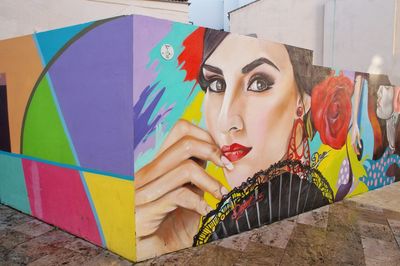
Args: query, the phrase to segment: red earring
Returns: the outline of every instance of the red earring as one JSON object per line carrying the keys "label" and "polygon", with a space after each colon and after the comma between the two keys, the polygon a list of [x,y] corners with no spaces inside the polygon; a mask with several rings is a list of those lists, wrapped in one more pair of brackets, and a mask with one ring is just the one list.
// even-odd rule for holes
{"label": "red earring", "polygon": [[[289,142],[287,153],[287,159],[295,161],[300,161],[304,165],[310,165],[310,151],[308,142],[304,123],[302,118],[304,113],[304,110],[302,106],[298,106],[296,112],[297,118],[294,122]],[[302,130],[302,137],[301,142],[297,147],[296,142],[297,130]],[[294,169],[288,169],[294,173],[298,174],[302,171],[298,167],[294,167]],[[298,152],[301,148],[300,153]]]}

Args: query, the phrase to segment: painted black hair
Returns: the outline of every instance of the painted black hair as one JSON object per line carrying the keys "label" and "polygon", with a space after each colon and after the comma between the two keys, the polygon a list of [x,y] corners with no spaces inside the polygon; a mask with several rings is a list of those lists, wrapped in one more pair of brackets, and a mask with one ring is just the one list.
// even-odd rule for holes
{"label": "painted black hair", "polygon": [[[306,93],[311,96],[311,90],[314,86],[325,78],[329,73],[331,69],[319,69],[319,71],[313,71],[314,67],[312,64],[313,52],[310,50],[296,47],[288,45],[284,45],[289,55],[293,68],[294,75],[296,83],[301,94]],[[204,41],[202,63],[201,68],[205,62],[229,34],[228,32],[206,29],[204,35]],[[198,80],[199,84],[204,91],[206,90],[206,83],[202,71],[199,71],[199,75]],[[255,34],[248,37],[257,37]]]}

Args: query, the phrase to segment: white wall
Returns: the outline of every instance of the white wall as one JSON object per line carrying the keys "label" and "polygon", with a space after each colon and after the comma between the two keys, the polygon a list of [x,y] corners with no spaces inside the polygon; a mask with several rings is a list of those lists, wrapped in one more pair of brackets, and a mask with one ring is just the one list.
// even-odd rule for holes
{"label": "white wall", "polygon": [[323,53],[324,5],[328,0],[286,0],[272,1],[266,0],[256,2],[230,13],[230,31],[236,33],[245,34],[256,33],[259,38],[285,43],[296,46],[307,48],[314,51],[314,64],[322,64]]}
{"label": "white wall", "polygon": [[224,8],[223,6],[224,12],[224,30],[227,31],[231,31],[230,26],[231,26],[229,13],[234,10],[238,9],[244,6],[256,1],[257,0],[224,0]]}
{"label": "white wall", "polygon": [[388,74],[392,83],[400,85],[400,0],[282,0],[278,1],[262,0],[230,13],[231,31],[243,34],[256,33],[258,37],[314,50],[314,64],[373,73],[381,73]]}
{"label": "white wall", "polygon": [[398,52],[399,28],[395,28],[398,21],[398,15],[396,20],[396,0],[334,0],[326,5],[326,15],[324,48],[325,52],[324,59],[324,64],[346,69],[358,70],[365,72],[384,74],[389,74],[392,83],[396,83],[400,85],[399,50]]}
{"label": "white wall", "polygon": [[220,30],[224,28],[224,17],[223,13],[224,7],[224,0],[191,0],[189,10],[189,20],[195,25],[216,29]]}
{"label": "white wall", "polygon": [[155,1],[135,0],[28,0],[0,0],[0,39],[9,38],[22,35],[30,34],[36,31],[43,31],[72,25],[95,20],[121,15],[136,14],[146,15],[182,22],[188,22],[188,5],[180,3],[171,3]]}

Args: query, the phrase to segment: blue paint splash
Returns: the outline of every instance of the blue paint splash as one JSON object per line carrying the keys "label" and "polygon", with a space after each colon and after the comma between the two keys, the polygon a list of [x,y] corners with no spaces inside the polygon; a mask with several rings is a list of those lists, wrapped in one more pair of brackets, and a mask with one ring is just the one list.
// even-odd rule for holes
{"label": "blue paint splash", "polygon": [[[171,129],[182,116],[186,109],[201,90],[199,86],[196,86],[194,81],[189,82],[185,81],[186,72],[180,68],[177,58],[180,55],[184,48],[182,44],[186,37],[199,27],[174,22],[169,33],[151,50],[147,67],[156,65],[155,70],[158,74],[152,85],[142,93],[141,98],[135,106],[135,119],[134,123],[135,133],[134,149],[135,155],[135,172],[154,159],[154,158]],[[164,44],[168,44],[174,48],[174,57],[170,60],[166,60],[160,55],[161,48]],[[144,143],[149,141],[155,143],[150,147]],[[140,116],[136,116],[140,112],[144,113]],[[195,85],[194,92],[192,90]]]}
{"label": "blue paint splash", "polygon": [[369,190],[372,190],[392,183],[395,181],[395,177],[385,176],[390,166],[397,163],[397,166],[400,166],[400,157],[396,154],[392,154],[388,147],[385,152],[381,158],[377,160],[366,160],[364,165],[367,173],[367,176],[360,178],[360,181],[364,182],[367,186]]}
{"label": "blue paint splash", "polygon": [[134,128],[134,150],[141,142],[145,142],[147,137],[155,131],[156,126],[161,119],[172,109],[170,108],[163,112],[158,112],[156,116],[152,119],[150,119],[156,107],[159,102],[165,91],[165,88],[163,88],[155,94],[155,98],[151,99],[149,105],[144,109],[145,102],[149,100],[151,92],[154,90],[157,85],[157,83],[152,86],[147,86],[141,94],[138,101],[134,106],[134,111],[133,118],[135,127]]}

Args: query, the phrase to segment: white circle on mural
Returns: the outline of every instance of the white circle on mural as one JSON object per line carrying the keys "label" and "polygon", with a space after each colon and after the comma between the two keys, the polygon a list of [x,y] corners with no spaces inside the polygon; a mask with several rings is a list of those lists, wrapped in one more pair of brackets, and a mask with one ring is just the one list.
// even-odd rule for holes
{"label": "white circle on mural", "polygon": [[170,60],[172,59],[174,55],[174,51],[173,47],[169,44],[163,44],[161,47],[161,53],[162,57],[166,60]]}

